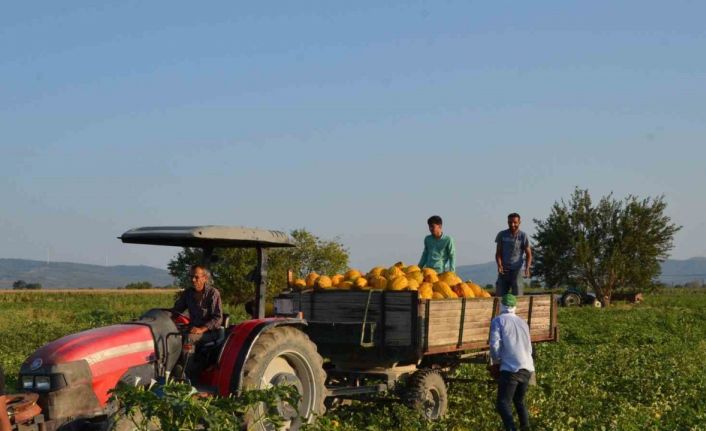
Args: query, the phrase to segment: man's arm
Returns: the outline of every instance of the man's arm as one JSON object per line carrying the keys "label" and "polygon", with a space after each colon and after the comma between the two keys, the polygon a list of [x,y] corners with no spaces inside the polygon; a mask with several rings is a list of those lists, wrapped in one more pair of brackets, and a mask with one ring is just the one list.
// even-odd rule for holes
{"label": "man's arm", "polygon": [[501,351],[502,345],[500,324],[498,319],[494,318],[491,323],[490,339],[489,342],[491,362],[494,364],[500,363],[501,357]]}
{"label": "man's arm", "polygon": [[528,238],[525,234],[524,238],[523,249],[526,256],[525,265],[524,276],[529,278],[531,274],[532,256],[531,246]]}
{"label": "man's arm", "polygon": [[187,291],[185,289],[179,296],[175,302],[174,305],[171,310],[175,312],[181,313],[183,312],[188,308],[186,300]]}
{"label": "man's arm", "polygon": [[497,242],[496,248],[495,259],[497,266],[498,273],[503,274],[502,250],[502,242]]}
{"label": "man's arm", "polygon": [[530,277],[531,275],[531,271],[532,259],[533,259],[532,255],[532,251],[530,246],[529,243],[525,249],[526,258],[525,277]]}
{"label": "man's arm", "polygon": [[428,256],[428,250],[426,240],[425,238],[424,243],[424,247],[423,252],[418,265],[421,268],[423,268]]}
{"label": "man's arm", "polygon": [[210,309],[210,318],[205,325],[208,330],[213,330],[218,328],[221,324],[223,315],[222,308],[222,303],[219,290],[214,289],[213,300]]}
{"label": "man's arm", "polygon": [[448,246],[448,253],[447,251],[448,261],[449,271],[454,272],[455,272],[455,244],[453,238],[450,238],[450,240]]}

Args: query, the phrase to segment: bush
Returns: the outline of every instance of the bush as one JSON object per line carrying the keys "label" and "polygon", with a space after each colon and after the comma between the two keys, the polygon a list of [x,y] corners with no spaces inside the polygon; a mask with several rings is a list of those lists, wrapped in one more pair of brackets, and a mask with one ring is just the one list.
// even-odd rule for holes
{"label": "bush", "polygon": [[263,390],[245,391],[238,396],[221,397],[201,396],[193,386],[181,382],[169,381],[163,385],[153,385],[149,387],[122,385],[111,391],[111,402],[117,402],[119,407],[113,418],[115,420],[121,417],[127,418],[140,431],[155,429],[170,431],[205,429],[217,431],[222,430],[234,430],[244,428],[244,418],[246,414],[253,414],[258,406],[264,404],[263,414],[255,419],[267,424],[272,424],[275,429],[279,429],[285,424],[275,408],[281,401],[296,406],[299,401],[299,395],[293,386],[278,386]]}

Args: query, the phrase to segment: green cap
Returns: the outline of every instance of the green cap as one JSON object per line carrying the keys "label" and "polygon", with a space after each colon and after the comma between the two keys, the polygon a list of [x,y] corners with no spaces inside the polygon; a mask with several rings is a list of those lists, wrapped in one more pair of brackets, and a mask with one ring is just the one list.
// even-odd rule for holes
{"label": "green cap", "polygon": [[503,296],[502,297],[502,304],[509,307],[515,307],[517,303],[517,298],[513,295],[508,293]]}

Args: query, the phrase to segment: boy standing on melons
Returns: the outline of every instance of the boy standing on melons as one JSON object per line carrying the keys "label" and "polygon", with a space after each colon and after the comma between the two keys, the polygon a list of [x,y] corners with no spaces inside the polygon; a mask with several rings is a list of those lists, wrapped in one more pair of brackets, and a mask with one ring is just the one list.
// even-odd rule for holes
{"label": "boy standing on melons", "polygon": [[443,233],[443,225],[442,218],[437,215],[433,215],[427,221],[430,234],[424,238],[424,249],[418,266],[422,269],[425,268],[432,268],[439,274],[446,272],[455,272],[455,245],[452,237]]}

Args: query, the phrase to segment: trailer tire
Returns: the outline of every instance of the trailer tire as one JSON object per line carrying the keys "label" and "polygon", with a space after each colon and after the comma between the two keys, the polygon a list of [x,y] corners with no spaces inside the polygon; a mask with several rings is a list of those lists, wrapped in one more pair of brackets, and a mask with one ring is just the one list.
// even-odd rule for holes
{"label": "trailer tire", "polygon": [[[255,342],[243,367],[242,389],[263,389],[278,384],[293,384],[299,391],[301,398],[297,413],[291,406],[283,404],[278,407],[279,413],[288,420],[284,428],[297,430],[303,423],[311,423],[317,415],[321,415],[325,412],[324,401],[326,394],[325,384],[326,375],[323,369],[323,360],[317,351],[316,345],[299,329],[289,326],[279,326],[267,330],[261,334]],[[248,430],[254,429],[262,431],[275,429],[274,425],[255,420],[264,412],[259,408],[252,413],[245,416]]]}
{"label": "trailer tire", "polygon": [[405,396],[406,403],[412,408],[420,411],[427,420],[436,420],[442,418],[446,413],[448,405],[448,401],[447,388],[442,376],[438,371],[431,369],[422,369],[414,373],[409,379]]}
{"label": "trailer tire", "polygon": [[567,292],[562,295],[561,300],[561,304],[566,307],[579,306],[583,303],[581,297],[578,293],[572,292]]}

